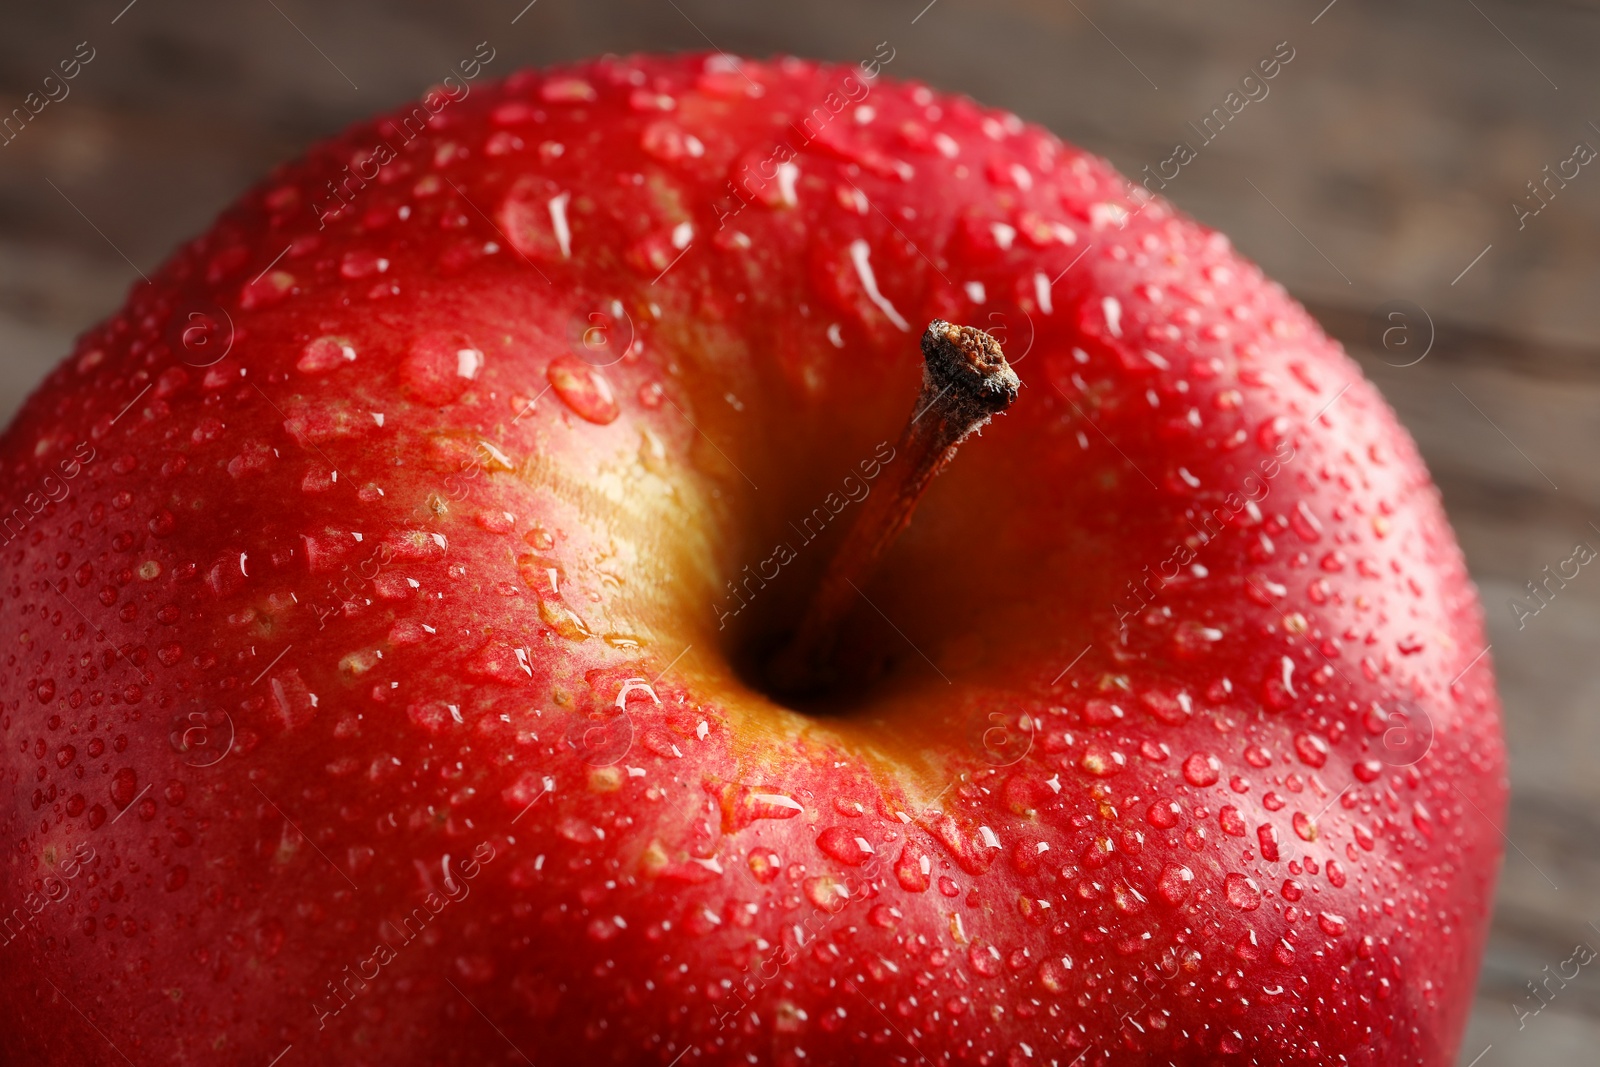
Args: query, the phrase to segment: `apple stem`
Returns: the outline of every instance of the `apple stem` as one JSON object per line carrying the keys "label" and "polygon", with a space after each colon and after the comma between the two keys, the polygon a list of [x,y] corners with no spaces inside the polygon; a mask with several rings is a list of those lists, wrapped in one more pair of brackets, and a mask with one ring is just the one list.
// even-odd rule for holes
{"label": "apple stem", "polygon": [[936,476],[950,463],[962,441],[1009,407],[1019,394],[1020,382],[993,336],[976,328],[933,319],[920,341],[925,361],[921,388],[883,482],[870,494],[828,566],[805,613],[788,642],[769,663],[768,678],[780,692],[808,692],[824,687],[831,679],[831,663],[843,621],[892,544],[908,526],[916,506]]}

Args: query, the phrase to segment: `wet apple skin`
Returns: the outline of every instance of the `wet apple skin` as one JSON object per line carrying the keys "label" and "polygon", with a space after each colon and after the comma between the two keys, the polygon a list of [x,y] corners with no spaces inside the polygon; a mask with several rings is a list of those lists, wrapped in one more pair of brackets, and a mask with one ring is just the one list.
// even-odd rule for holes
{"label": "wet apple skin", "polygon": [[[68,488],[4,545],[0,768],[6,933],[0,989],[0,1053],[19,1064],[250,1062],[385,1064],[856,1062],[1297,1063],[1450,1064],[1468,1011],[1498,863],[1505,751],[1480,609],[1430,478],[1387,405],[1303,310],[1215,233],[1132,191],[1104,162],[999,112],[850,67],[689,57],[612,59],[481,86],[404,144],[386,119],[356,127],[270,176],[84,337],[5,433],[6,500]],[[1016,406],[963,448],[845,627],[844,682],[823,700],[788,709],[758,691],[762,657],[794,617],[908,415],[919,374],[918,330],[935,316],[997,331],[1025,384]],[[334,218],[313,211],[378,142],[400,149]],[[808,136],[802,121],[852,77],[870,91]],[[184,331],[196,311],[232,345],[219,361]],[[1373,705],[1419,719],[1398,740]],[[766,161],[792,146],[793,188]],[[59,481],[81,441],[95,456]]]}

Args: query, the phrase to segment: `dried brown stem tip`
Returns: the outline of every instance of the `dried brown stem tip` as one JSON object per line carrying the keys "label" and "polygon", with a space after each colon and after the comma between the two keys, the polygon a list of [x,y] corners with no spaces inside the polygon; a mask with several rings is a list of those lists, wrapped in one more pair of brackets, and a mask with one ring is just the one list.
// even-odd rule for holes
{"label": "dried brown stem tip", "polygon": [[[974,327],[954,325],[943,320],[932,320],[920,341],[925,360],[923,384],[919,404],[939,404],[937,413],[952,426],[965,426],[955,438],[956,444],[969,433],[980,428],[994,415],[1002,413],[1016,400],[1020,387],[1020,381],[1005,359],[998,341],[991,335]],[[919,406],[914,423],[925,407]]]}
{"label": "dried brown stem tip", "polygon": [[920,392],[882,484],[870,495],[828,567],[803,618],[787,644],[771,662],[768,676],[778,691],[810,692],[827,686],[839,628],[888,549],[909,524],[918,502],[937,474],[951,461],[961,441],[1015,402],[1021,383],[1003,356],[999,341],[982,330],[934,319],[920,340],[925,362]]}

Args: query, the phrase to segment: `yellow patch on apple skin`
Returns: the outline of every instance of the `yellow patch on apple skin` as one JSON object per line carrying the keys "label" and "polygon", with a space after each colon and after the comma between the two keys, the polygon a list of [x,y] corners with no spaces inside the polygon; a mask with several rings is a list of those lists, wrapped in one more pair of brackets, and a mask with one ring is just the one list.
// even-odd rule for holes
{"label": "yellow patch on apple skin", "polygon": [[792,1001],[782,1000],[775,1006],[774,1017],[774,1028],[781,1033],[796,1033],[801,1031],[808,1014]]}
{"label": "yellow patch on apple skin", "polygon": [[666,868],[670,861],[668,854],[659,841],[653,840],[644,849],[640,856],[640,865],[643,872],[647,875],[653,877],[657,875]]}
{"label": "yellow patch on apple skin", "polygon": [[616,792],[621,787],[623,780],[623,773],[619,768],[612,766],[592,769],[589,773],[588,780],[589,789],[593,792],[602,793]]}
{"label": "yellow patch on apple skin", "polygon": [[615,503],[621,503],[625,498],[630,483],[618,471],[607,469],[601,471],[595,479],[593,484],[596,491],[602,496]]}
{"label": "yellow patch on apple skin", "polygon": [[665,446],[660,437],[648,428],[640,428],[639,462],[647,471],[660,477],[666,477],[671,471]]}
{"label": "yellow patch on apple skin", "polygon": [[359,677],[369,671],[378,664],[381,657],[375,650],[359,650],[343,656],[338,664],[341,672],[354,677]]}

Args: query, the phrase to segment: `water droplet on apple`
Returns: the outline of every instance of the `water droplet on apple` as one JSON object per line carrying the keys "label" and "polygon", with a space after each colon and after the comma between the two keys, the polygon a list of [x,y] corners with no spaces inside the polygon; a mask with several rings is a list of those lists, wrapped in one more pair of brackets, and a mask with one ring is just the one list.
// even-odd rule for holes
{"label": "water droplet on apple", "polygon": [[1081,854],[1082,861],[1089,870],[1098,870],[1107,866],[1116,852],[1116,845],[1114,840],[1107,836],[1101,835],[1088,844]]}
{"label": "water droplet on apple", "polygon": [[1311,511],[1305,502],[1301,500],[1291,512],[1289,518],[1290,527],[1302,540],[1308,543],[1316,543],[1321,539],[1322,533],[1321,523]]}
{"label": "water droplet on apple", "polygon": [[1297,733],[1293,740],[1294,748],[1301,761],[1314,768],[1321,768],[1326,762],[1329,750],[1327,742],[1317,735],[1308,733]]}
{"label": "water droplet on apple", "polygon": [[127,807],[134,799],[138,792],[136,772],[131,768],[121,768],[114,774],[111,790],[111,799],[119,810]]}
{"label": "water droplet on apple", "polygon": [[441,407],[458,399],[479,375],[484,365],[484,354],[464,335],[441,332],[428,332],[415,339],[399,369],[401,384],[406,393],[419,402]]}
{"label": "water droplet on apple", "polygon": [[1112,886],[1113,907],[1118,911],[1124,914],[1136,914],[1143,911],[1146,903],[1145,898],[1130,886],[1119,883]]}
{"label": "water droplet on apple", "polygon": [[749,853],[748,865],[752,875],[757,881],[763,884],[771,884],[778,876],[782,866],[782,860],[776,853],[765,849],[758,849]]}
{"label": "water droplet on apple", "polygon": [[602,829],[571,816],[564,816],[557,825],[557,831],[564,839],[577,844],[590,844],[604,839],[604,833]]}
{"label": "water droplet on apple", "polygon": [[896,879],[906,892],[919,893],[926,891],[930,884],[931,859],[909,842],[902,849],[895,865]]}
{"label": "water droplet on apple", "polygon": [[1141,695],[1141,702],[1153,717],[1167,725],[1178,726],[1184,725],[1190,718],[1192,711],[1192,702],[1187,692],[1181,691],[1170,693],[1160,690],[1148,690]]}
{"label": "water droplet on apple", "polygon": [[1265,861],[1275,863],[1279,858],[1278,838],[1276,828],[1269,824],[1258,825],[1257,835],[1262,857]]}
{"label": "water droplet on apple", "polygon": [[1254,880],[1240,873],[1228,873],[1224,881],[1224,889],[1226,898],[1231,905],[1241,910],[1249,911],[1257,909],[1261,902],[1261,892]]}
{"label": "water droplet on apple", "polygon": [[861,801],[852,796],[840,795],[834,798],[832,806],[835,812],[848,818],[861,818],[865,812],[865,808]]}
{"label": "water droplet on apple", "polygon": [[810,902],[819,909],[830,914],[840,911],[849,899],[848,890],[844,883],[830,875],[822,875],[806,878],[802,883],[802,891]]}
{"label": "water droplet on apple", "polygon": [[527,649],[493,641],[468,658],[462,667],[470,676],[509,685],[518,685],[526,682],[532,674]]}
{"label": "water droplet on apple", "polygon": [[763,786],[751,786],[738,783],[724,783],[719,786],[709,783],[707,788],[716,793],[721,809],[723,834],[736,833],[758,820],[786,820],[800,815],[804,809],[800,803],[777,789]]}
{"label": "water droplet on apple", "polygon": [[322,336],[306,344],[296,365],[296,370],[309,375],[323,374],[355,361],[357,357],[357,350],[347,338],[334,336]]}
{"label": "water droplet on apple", "polygon": [[271,306],[279,302],[296,290],[296,279],[294,275],[282,270],[273,270],[244,285],[239,292],[238,298],[239,308],[246,310]]}
{"label": "water droplet on apple", "polygon": [[1067,970],[1063,963],[1051,958],[1042,962],[1039,968],[1039,982],[1048,992],[1056,994],[1063,992],[1067,986]]}
{"label": "water droplet on apple", "polygon": [[552,361],[547,370],[547,377],[559,398],[576,414],[587,421],[600,425],[608,424],[616,419],[620,413],[620,408],[607,378],[601,371],[570,355],[563,355]]}
{"label": "water droplet on apple", "polygon": [[1173,864],[1165,867],[1158,878],[1157,893],[1168,905],[1175,906],[1182,902],[1188,895],[1194,876],[1191,870],[1183,865]]}
{"label": "water droplet on apple", "polygon": [[1126,764],[1126,757],[1120,751],[1108,750],[1098,745],[1090,745],[1079,760],[1079,767],[1086,773],[1094,777],[1110,777],[1120,772]]}
{"label": "water droplet on apple", "polygon": [[452,706],[438,701],[410,704],[406,710],[407,717],[415,725],[426,732],[437,734],[446,732],[456,720],[455,715],[459,714],[459,709],[452,714]]}
{"label": "water droplet on apple", "polygon": [[580,642],[588,639],[593,633],[581,617],[557,598],[549,596],[539,596],[539,613],[542,621],[551,627],[560,636],[568,641]]}
{"label": "water droplet on apple", "polygon": [[1239,938],[1234,947],[1234,953],[1237,958],[1248,963],[1259,960],[1261,953],[1259,943],[1254,929],[1249,929]]}
{"label": "water droplet on apple", "polygon": [[1412,822],[1416,828],[1426,839],[1431,840],[1434,836],[1434,829],[1431,815],[1424,805],[1420,801],[1413,803]]}
{"label": "water droplet on apple", "polygon": [[1177,824],[1181,810],[1178,804],[1172,801],[1156,801],[1150,805],[1146,813],[1146,819],[1152,826],[1162,829],[1169,829]]}
{"label": "water droplet on apple", "polygon": [[1183,776],[1188,783],[1197,787],[1206,787],[1214,784],[1220,779],[1220,764],[1216,757],[1206,753],[1196,753],[1190,755],[1184,762],[1182,769]]}
{"label": "water droplet on apple", "polygon": [[1318,924],[1324,934],[1330,937],[1337,937],[1343,934],[1347,928],[1347,922],[1342,916],[1328,912],[1321,912],[1318,917]]}
{"label": "water droplet on apple", "polygon": [[1326,865],[1325,873],[1331,885],[1336,888],[1343,888],[1347,883],[1347,875],[1342,865],[1336,860],[1329,860]]}

